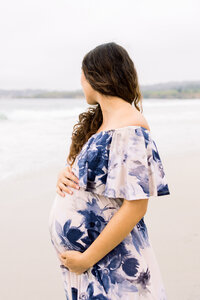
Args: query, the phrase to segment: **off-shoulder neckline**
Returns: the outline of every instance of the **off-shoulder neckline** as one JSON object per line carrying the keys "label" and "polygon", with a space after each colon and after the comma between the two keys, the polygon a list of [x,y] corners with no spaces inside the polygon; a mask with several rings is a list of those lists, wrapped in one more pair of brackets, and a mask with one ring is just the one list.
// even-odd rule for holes
{"label": "off-shoulder neckline", "polygon": [[92,136],[100,134],[106,132],[115,131],[124,129],[129,128],[140,128],[144,130],[149,133],[151,133],[151,131],[144,127],[139,125],[130,125],[128,126],[116,128],[105,130],[98,132],[94,133]]}
{"label": "off-shoulder neckline", "polygon": [[[98,136],[100,134],[107,132],[112,132],[112,131],[114,132],[118,130],[121,130],[129,128],[136,128],[134,129],[140,128],[145,131],[148,135],[150,138],[151,136],[151,131],[144,127],[139,125],[131,125],[127,126],[118,128],[116,128],[105,130],[92,134],[83,146],[81,150],[82,151],[85,145],[87,145],[90,141],[91,140],[95,141],[95,137]],[[78,157],[77,155],[76,159]],[[94,136],[94,139],[91,138],[93,138]]]}

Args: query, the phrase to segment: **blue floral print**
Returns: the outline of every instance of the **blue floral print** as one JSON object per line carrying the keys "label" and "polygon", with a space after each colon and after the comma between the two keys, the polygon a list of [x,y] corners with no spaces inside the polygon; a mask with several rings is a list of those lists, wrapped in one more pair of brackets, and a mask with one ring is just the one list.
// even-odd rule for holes
{"label": "blue floral print", "polygon": [[152,138],[150,132],[143,127],[136,126],[136,127],[131,126],[126,128],[126,130],[122,129],[104,131],[92,136],[84,146],[78,157],[78,165],[79,185],[85,188],[85,190],[113,198],[124,198],[128,200],[133,200],[145,198],[149,198],[151,196],[165,195],[169,194],[169,190],[162,164],[155,142]]}
{"label": "blue floral print", "polygon": [[[146,128],[139,126],[130,126],[122,128],[107,130],[92,135],[82,148],[75,161],[72,170],[79,179],[80,190],[74,190],[73,195],[66,194],[65,199],[57,194],[49,217],[49,227],[52,243],[57,253],[69,250],[84,252],[94,241],[99,235],[112,217],[121,206],[124,198],[129,201],[157,196],[167,195],[170,193],[160,156],[156,145],[150,133]],[[70,272],[64,265],[60,264],[63,276],[64,289],[67,300],[91,299],[114,300],[150,299],[163,300],[167,299],[162,279],[149,237],[147,228],[143,216],[123,241],[93,266],[80,275]]]}

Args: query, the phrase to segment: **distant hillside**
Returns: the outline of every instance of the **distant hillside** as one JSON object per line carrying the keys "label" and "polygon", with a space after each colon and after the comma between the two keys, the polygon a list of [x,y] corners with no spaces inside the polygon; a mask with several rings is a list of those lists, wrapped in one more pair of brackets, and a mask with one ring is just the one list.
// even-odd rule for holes
{"label": "distant hillside", "polygon": [[[200,81],[183,81],[181,82],[171,82],[161,83],[149,85],[140,85],[141,90],[143,98],[158,98],[162,99],[171,98],[178,98],[182,99],[199,98],[200,100]],[[13,90],[8,90],[0,89],[0,98],[80,98],[84,97],[82,90],[66,91],[53,90],[35,89]]]}
{"label": "distant hillside", "polygon": [[143,98],[178,98],[182,99],[199,98],[200,100],[200,81],[183,81],[181,82],[173,82],[161,83],[150,85],[141,86],[141,90],[142,92]]}
{"label": "distant hillside", "polygon": [[33,89],[15,90],[6,90],[0,89],[0,98],[81,98],[85,96],[81,90],[69,91],[62,91],[52,90],[52,91],[41,89]]}

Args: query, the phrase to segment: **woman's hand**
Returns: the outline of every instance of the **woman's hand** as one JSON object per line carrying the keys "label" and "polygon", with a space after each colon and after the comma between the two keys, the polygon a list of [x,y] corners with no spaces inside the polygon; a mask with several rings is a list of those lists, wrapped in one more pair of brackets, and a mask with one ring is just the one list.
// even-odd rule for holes
{"label": "woman's hand", "polygon": [[70,250],[68,250],[62,253],[61,253],[59,257],[63,265],[67,267],[70,270],[68,271],[74,272],[78,275],[82,274],[83,273],[88,270],[91,266],[89,261],[85,258],[84,253],[82,253],[78,251]]}
{"label": "woman's hand", "polygon": [[79,179],[76,177],[72,171],[71,166],[67,166],[59,172],[58,177],[56,188],[56,191],[60,196],[65,197],[65,195],[64,191],[68,193],[69,194],[73,194],[73,190],[72,192],[67,186],[74,188],[79,189],[79,185],[75,183],[79,183]]}

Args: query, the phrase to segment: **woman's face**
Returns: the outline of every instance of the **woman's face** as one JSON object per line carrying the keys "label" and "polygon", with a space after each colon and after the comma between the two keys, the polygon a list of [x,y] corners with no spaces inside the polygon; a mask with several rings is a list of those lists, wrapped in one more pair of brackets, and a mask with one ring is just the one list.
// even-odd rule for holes
{"label": "woman's face", "polygon": [[96,97],[97,93],[91,86],[85,77],[83,70],[81,68],[81,85],[83,89],[83,90],[87,103],[92,105],[93,104],[97,104]]}

